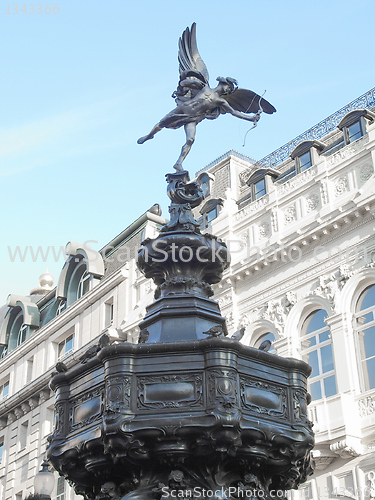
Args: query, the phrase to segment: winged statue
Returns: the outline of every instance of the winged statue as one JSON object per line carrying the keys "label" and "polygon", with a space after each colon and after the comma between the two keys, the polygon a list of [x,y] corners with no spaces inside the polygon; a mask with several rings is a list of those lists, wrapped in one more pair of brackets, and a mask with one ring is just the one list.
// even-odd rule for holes
{"label": "winged statue", "polygon": [[195,139],[197,124],[206,119],[215,119],[221,114],[229,113],[236,117],[253,122],[254,126],[258,123],[262,111],[268,114],[273,114],[277,110],[267,101],[257,94],[250,90],[239,88],[236,80],[229,77],[217,77],[218,85],[214,88],[210,88],[208,70],[199,53],[196,40],[196,23],[193,23],[190,29],[186,28],[179,40],[179,50],[178,55],[180,79],[177,89],[172,95],[176,103],[176,108],[161,119],[146,136],[141,137],[137,142],[141,144],[153,138],[155,134],[164,128],[177,129],[184,125],[186,141],[181,150],[180,155],[174,167],[178,171],[183,171],[182,164],[190,150]]}

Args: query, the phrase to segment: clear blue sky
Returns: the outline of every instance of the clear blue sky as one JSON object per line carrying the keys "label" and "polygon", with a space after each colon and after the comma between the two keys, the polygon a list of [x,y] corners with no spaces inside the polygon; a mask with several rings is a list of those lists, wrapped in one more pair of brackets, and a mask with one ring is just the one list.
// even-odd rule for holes
{"label": "clear blue sky", "polygon": [[260,159],[363,93],[375,86],[374,45],[371,23],[375,13],[374,0],[254,1],[191,1],[63,0],[58,3],[58,14],[38,14],[47,4],[34,4],[35,13],[31,14],[31,4],[13,4],[0,3],[0,37],[2,49],[0,80],[0,183],[1,223],[0,263],[1,267],[0,304],[4,303],[9,293],[26,294],[37,284],[39,275],[48,267],[57,280],[64,260],[56,262],[51,251],[46,263],[42,259],[11,262],[9,250],[54,247],[56,252],[70,240],[81,242],[92,240],[92,248],[99,249],[157,201],[162,205],[166,216],[165,173],[171,171],[184,140],[183,130],[165,130],[140,147],[135,141],[175,106],[171,95],[178,81],[177,43],[182,31],[196,20],[199,51],[208,68],[212,86],[219,75],[235,77],[241,86],[263,94],[277,109],[276,115],[262,117],[259,126],[248,134],[246,148],[241,147],[249,123],[227,115],[198,125],[196,142],[184,165],[192,174],[231,148],[256,159]]}

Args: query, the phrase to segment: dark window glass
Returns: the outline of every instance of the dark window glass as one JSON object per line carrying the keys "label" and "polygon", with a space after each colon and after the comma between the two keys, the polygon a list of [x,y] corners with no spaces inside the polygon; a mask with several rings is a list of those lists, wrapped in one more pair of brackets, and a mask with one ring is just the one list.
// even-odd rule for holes
{"label": "dark window glass", "polygon": [[350,143],[356,140],[361,137],[363,136],[361,124],[359,121],[347,127],[348,141]]}
{"label": "dark window glass", "polygon": [[311,167],[312,166],[310,150],[299,157],[299,168],[300,172],[304,171]]}
{"label": "dark window glass", "polygon": [[254,184],[254,198],[257,199],[258,199],[266,194],[266,192],[265,179],[261,179],[261,180]]}
{"label": "dark window glass", "polygon": [[216,206],[215,208],[208,212],[207,211],[206,217],[207,223],[209,223],[216,218],[217,218],[218,214],[218,207]]}

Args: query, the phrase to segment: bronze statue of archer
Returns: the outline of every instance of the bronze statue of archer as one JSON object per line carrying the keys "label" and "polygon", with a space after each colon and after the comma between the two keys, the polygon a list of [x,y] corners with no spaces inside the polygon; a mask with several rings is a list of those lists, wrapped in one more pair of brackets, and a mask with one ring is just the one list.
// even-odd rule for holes
{"label": "bronze statue of archer", "polygon": [[142,144],[164,128],[176,129],[184,126],[186,137],[186,142],[182,148],[181,153],[174,167],[178,171],[182,171],[182,163],[189,152],[195,139],[196,131],[196,125],[204,119],[216,119],[220,114],[229,113],[236,117],[253,122],[255,127],[262,111],[269,114],[275,113],[276,109],[267,101],[257,94],[249,90],[238,88],[236,79],[217,77],[218,84],[216,88],[211,88],[208,83],[209,77],[207,69],[198,51],[196,40],[196,24],[193,23],[191,29],[186,28],[179,41],[179,51],[178,55],[180,79],[177,89],[172,95],[176,102],[176,108],[165,116],[146,136],[140,138],[137,142]]}

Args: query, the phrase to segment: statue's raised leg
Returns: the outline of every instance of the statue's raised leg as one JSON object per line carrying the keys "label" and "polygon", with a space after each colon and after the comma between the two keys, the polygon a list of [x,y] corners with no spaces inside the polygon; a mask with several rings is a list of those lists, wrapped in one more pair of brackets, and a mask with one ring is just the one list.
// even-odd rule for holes
{"label": "statue's raised leg", "polygon": [[150,133],[138,139],[137,143],[140,144],[142,144],[148,140],[152,139],[156,133],[162,130],[164,128],[160,126],[159,127],[159,123],[158,125],[154,126]]}

